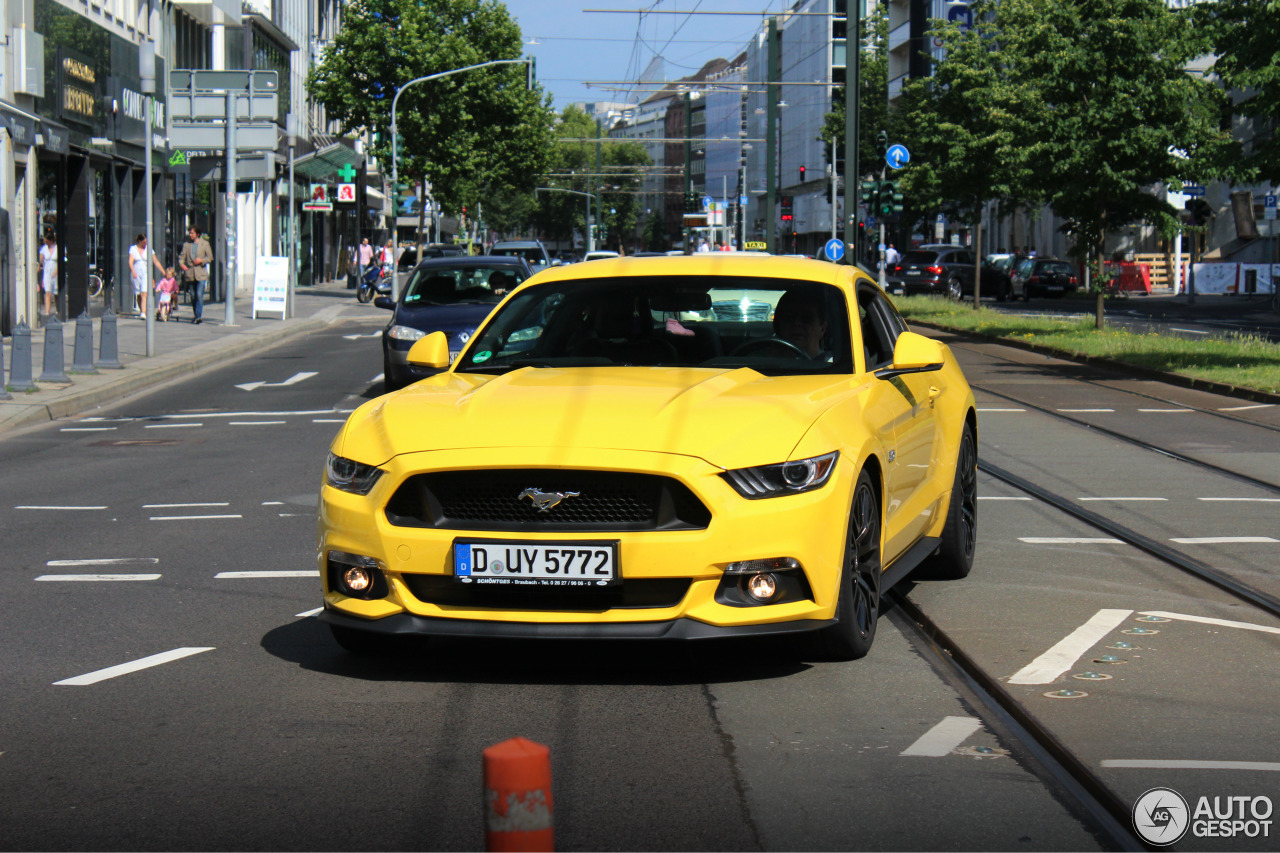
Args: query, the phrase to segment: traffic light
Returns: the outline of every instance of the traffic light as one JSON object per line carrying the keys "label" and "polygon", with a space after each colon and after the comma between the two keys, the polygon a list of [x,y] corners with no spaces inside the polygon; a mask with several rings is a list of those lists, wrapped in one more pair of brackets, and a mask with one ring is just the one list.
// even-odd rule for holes
{"label": "traffic light", "polygon": [[692,191],[684,193],[684,213],[697,213],[699,206],[697,194]]}
{"label": "traffic light", "polygon": [[393,208],[397,213],[416,210],[416,205],[417,199],[414,186],[411,184],[398,184],[393,187]]}
{"label": "traffic light", "polygon": [[799,169],[799,182],[802,184],[806,181],[806,166],[800,164]]}
{"label": "traffic light", "polygon": [[862,203],[872,210],[876,207],[879,188],[879,182],[872,180],[861,181],[860,188],[860,199]]}
{"label": "traffic light", "polygon": [[890,180],[882,183],[877,207],[880,213],[885,216],[900,214],[903,210],[904,195],[899,191],[899,182]]}
{"label": "traffic light", "polygon": [[1213,215],[1212,208],[1204,198],[1196,197],[1188,199],[1183,206],[1189,213],[1191,224],[1200,227],[1204,226]]}
{"label": "traffic light", "polygon": [[877,141],[877,151],[880,158],[883,159],[887,153],[888,147],[889,147],[887,131],[882,130],[878,132]]}

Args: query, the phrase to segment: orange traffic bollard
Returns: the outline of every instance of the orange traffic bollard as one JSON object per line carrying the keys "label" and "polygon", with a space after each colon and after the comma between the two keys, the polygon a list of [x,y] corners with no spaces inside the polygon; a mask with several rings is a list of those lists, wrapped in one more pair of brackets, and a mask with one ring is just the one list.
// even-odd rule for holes
{"label": "orange traffic bollard", "polygon": [[515,737],[483,749],[485,807],[485,842],[487,851],[554,851],[553,807],[549,747],[519,737]]}

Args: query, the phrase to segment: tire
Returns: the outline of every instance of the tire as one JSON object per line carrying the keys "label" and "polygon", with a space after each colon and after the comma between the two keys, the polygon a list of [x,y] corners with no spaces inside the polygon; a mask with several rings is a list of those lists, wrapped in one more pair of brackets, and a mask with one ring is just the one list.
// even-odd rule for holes
{"label": "tire", "polygon": [[374,288],[362,285],[358,287],[356,297],[358,301],[363,304],[370,302],[372,300],[374,293]]}
{"label": "tire", "polygon": [[814,651],[826,660],[846,661],[860,659],[868,653],[873,643],[880,611],[881,551],[881,519],[878,489],[868,472],[864,470],[858,478],[850,513],[836,612],[836,624],[814,633]]}
{"label": "tire", "polygon": [[956,472],[939,549],[921,566],[924,570],[918,576],[941,580],[957,580],[968,576],[972,567],[976,548],[977,529],[976,444],[972,427],[965,424],[957,456]]}
{"label": "tire", "polygon": [[100,276],[91,273],[88,278],[88,296],[95,297],[101,295],[103,288],[103,282]]}
{"label": "tire", "polygon": [[389,651],[394,647],[394,638],[372,632],[363,631],[343,626],[329,625],[334,641],[346,651],[352,654],[362,655],[377,654]]}
{"label": "tire", "polygon": [[953,301],[960,301],[963,297],[963,289],[962,284],[957,277],[952,277],[946,282],[945,297]]}
{"label": "tire", "polygon": [[398,390],[401,386],[394,380],[390,362],[384,358],[384,366],[383,373],[384,389],[383,393],[389,393],[393,391]]}

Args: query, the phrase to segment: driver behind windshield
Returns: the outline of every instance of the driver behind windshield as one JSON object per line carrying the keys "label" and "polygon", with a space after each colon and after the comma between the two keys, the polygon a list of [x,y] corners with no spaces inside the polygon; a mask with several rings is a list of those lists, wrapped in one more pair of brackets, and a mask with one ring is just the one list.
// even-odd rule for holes
{"label": "driver behind windshield", "polygon": [[817,358],[823,351],[822,342],[827,330],[827,325],[822,299],[816,292],[809,290],[787,290],[778,301],[773,318],[775,336],[794,345],[811,358]]}

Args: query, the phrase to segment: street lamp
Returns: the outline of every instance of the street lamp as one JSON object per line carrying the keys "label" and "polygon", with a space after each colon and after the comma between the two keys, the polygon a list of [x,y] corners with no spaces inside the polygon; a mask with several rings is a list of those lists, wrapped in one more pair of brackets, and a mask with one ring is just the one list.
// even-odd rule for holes
{"label": "street lamp", "polygon": [[[532,60],[525,58],[519,59],[495,60],[425,76],[411,80],[397,88],[392,100],[391,113],[392,159],[392,187],[398,186],[398,132],[396,119],[398,99],[405,89],[415,84],[485,67],[503,64],[529,64]],[[398,261],[398,228],[394,225],[397,215],[393,210],[392,300],[399,299],[399,277],[394,271]]]}
{"label": "street lamp", "polygon": [[289,266],[286,316],[294,317],[294,303],[296,284],[296,247],[297,239],[294,179],[294,159],[297,131],[297,120],[295,114],[291,112],[286,116],[286,130],[289,162],[288,189],[289,230],[287,240],[289,251]]}
{"label": "street lamp", "polygon": [[146,305],[145,309],[146,335],[145,352],[147,357],[153,356],[155,348],[154,298],[151,257],[147,257],[147,253],[154,253],[152,237],[153,225],[153,195],[152,180],[153,174],[152,151],[152,104],[155,91],[155,44],[147,40],[139,45],[139,66],[142,92],[145,96],[144,103],[144,126],[146,173],[145,184],[145,202],[146,208],[145,223],[146,249],[144,253]]}

